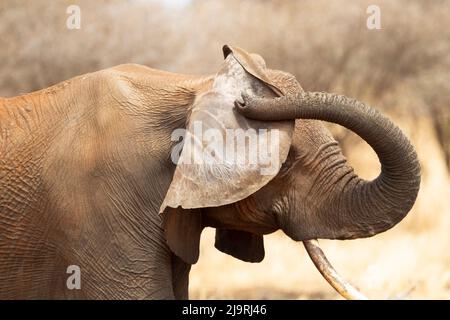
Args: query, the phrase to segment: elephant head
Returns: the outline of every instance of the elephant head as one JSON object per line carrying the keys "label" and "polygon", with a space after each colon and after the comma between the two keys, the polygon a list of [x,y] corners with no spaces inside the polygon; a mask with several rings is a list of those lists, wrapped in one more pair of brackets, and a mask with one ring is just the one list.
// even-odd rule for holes
{"label": "elephant head", "polygon": [[[333,94],[304,92],[293,76],[284,72],[267,69],[261,56],[246,53],[243,49],[224,46],[225,60],[210,90],[197,96],[191,109],[184,140],[193,142],[184,144],[174,176],[160,211],[163,215],[168,244],[175,253],[188,263],[195,263],[198,258],[198,247],[201,230],[206,226],[216,227],[216,248],[242,260],[253,262],[261,261],[264,256],[263,235],[281,229],[295,241],[304,241],[306,249],[322,273],[345,297],[361,297],[334,272],[314,239],[352,239],[372,236],[392,227],[404,218],[414,204],[420,184],[420,168],[415,151],[403,133],[387,118],[361,102]],[[255,129],[257,141],[262,141],[271,151],[266,159],[272,169],[262,173],[262,163],[227,162],[217,151],[213,152],[198,136],[209,128],[217,128],[222,140],[226,140],[226,129]],[[366,181],[357,176],[348,164],[337,143],[323,125],[315,119],[339,124],[355,132],[374,149],[381,163],[381,173],[374,181]],[[249,140],[232,152],[235,160],[259,152],[259,143]],[[185,161],[196,156],[210,161],[195,163]],[[195,131],[194,124],[197,120],[203,124],[203,129]],[[266,129],[264,137],[259,129]],[[270,134],[275,132],[279,135],[275,138]]]}

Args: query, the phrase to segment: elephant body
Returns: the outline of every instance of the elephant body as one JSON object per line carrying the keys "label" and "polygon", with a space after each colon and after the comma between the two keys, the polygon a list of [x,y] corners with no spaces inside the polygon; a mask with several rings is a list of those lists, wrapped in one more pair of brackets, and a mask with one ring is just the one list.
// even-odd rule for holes
{"label": "elephant body", "polygon": [[[136,65],[122,65],[114,68],[78,77],[42,91],[14,98],[0,100],[0,298],[186,298],[189,266],[172,254],[165,241],[158,210],[170,183],[175,166],[169,161],[172,142],[170,138],[172,130],[185,125],[189,105],[195,95],[211,86],[211,77],[183,76],[159,71]],[[67,290],[66,279],[70,276],[66,272],[68,265],[79,265],[81,272],[81,290]]]}
{"label": "elephant body", "polygon": [[[262,58],[238,48],[224,46],[225,59],[218,73],[210,76],[181,75],[128,64],[80,76],[35,93],[0,100],[0,299],[187,299],[190,266],[198,260],[200,235],[205,226],[216,228],[215,248],[244,261],[259,262],[264,258],[263,236],[280,229],[295,241],[308,241],[315,238],[346,239],[371,236],[391,228],[407,214],[416,198],[420,182],[420,169],[414,149],[398,128],[368,106],[331,95],[305,93],[293,76],[281,71],[267,69]],[[263,140],[279,151],[269,155],[276,171],[260,174],[260,164],[222,163],[215,152],[211,162],[192,165],[174,161],[173,152],[179,143],[172,134],[181,128],[187,129],[185,137],[192,136],[193,146],[183,143],[179,159],[187,159],[190,155],[204,156],[206,148],[194,128],[196,120],[222,134],[228,129],[263,129],[278,133],[278,139]],[[337,143],[322,123],[313,119],[336,122],[356,132],[372,146],[380,158],[382,169],[380,176],[371,183],[360,179],[346,161]],[[80,289],[68,286],[73,265],[80,267]],[[255,145],[244,139],[245,145],[233,151],[237,157]]]}

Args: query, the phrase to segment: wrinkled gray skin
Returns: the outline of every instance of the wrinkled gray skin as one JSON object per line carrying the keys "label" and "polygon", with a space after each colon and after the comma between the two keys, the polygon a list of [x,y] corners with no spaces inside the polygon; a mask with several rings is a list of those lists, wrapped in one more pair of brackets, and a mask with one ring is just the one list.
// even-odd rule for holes
{"label": "wrinkled gray skin", "polygon": [[[174,143],[169,138],[174,129],[185,127],[195,96],[211,87],[213,77],[188,76],[172,74],[134,65],[124,65],[73,79],[45,90],[20,97],[0,100],[0,298],[107,299],[168,299],[188,297],[188,277],[190,265],[174,254],[167,242],[159,209],[171,181],[175,166],[169,158]],[[337,144],[321,122],[310,120],[297,120],[291,150],[279,174],[268,184],[250,197],[226,206],[201,209],[200,230],[206,226],[218,227],[216,247],[246,261],[260,261],[264,255],[261,235],[281,229],[294,240],[317,238],[344,239],[369,236],[392,227],[406,215],[416,198],[419,185],[419,167],[415,153],[407,140],[392,123],[369,108],[345,98],[300,93],[301,89],[292,76],[277,71],[269,70],[271,79],[292,93],[288,98],[261,101],[248,99],[237,108],[247,116],[266,120],[300,118],[312,118],[335,122],[354,130],[373,146],[382,163],[382,175],[372,183],[360,180],[348,165]],[[82,274],[81,290],[68,290],[66,286],[66,267],[72,264],[80,266]],[[189,222],[181,222],[184,232],[175,233],[181,237],[193,234]],[[192,242],[188,239],[183,239],[181,245]],[[238,243],[230,243],[229,239],[238,239]]]}
{"label": "wrinkled gray skin", "polygon": [[[291,161],[301,160],[295,165],[295,173],[289,175],[288,184],[284,178],[278,190],[269,190],[280,197],[275,202],[274,211],[282,229],[294,240],[301,240],[317,238],[348,239],[367,237],[387,230],[404,218],[414,204],[420,185],[420,167],[415,150],[402,132],[387,118],[372,108],[356,100],[335,94],[300,92],[275,99],[263,99],[243,95],[243,100],[235,102],[239,112],[249,118],[268,121],[295,119],[317,119],[339,124],[358,134],[374,149],[382,165],[380,174],[374,181],[366,181],[358,177],[347,164],[336,143],[322,128],[314,139],[315,142],[325,139],[312,159],[304,161],[308,156],[302,149],[310,153],[311,148],[295,148],[298,144],[294,141],[290,156]],[[255,195],[264,206],[265,192],[263,190]],[[305,139],[298,135],[302,130],[296,130],[296,139]],[[273,189],[277,182],[273,182],[267,189]]]}

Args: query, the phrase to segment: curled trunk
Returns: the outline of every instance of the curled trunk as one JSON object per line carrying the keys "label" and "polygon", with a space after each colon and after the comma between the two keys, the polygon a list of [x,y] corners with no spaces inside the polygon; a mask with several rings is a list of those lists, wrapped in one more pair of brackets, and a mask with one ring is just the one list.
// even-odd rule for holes
{"label": "curled trunk", "polygon": [[348,239],[352,238],[367,237],[386,230],[390,228],[404,218],[413,205],[418,193],[420,182],[420,167],[416,153],[409,141],[399,128],[387,118],[374,109],[361,102],[340,95],[318,92],[301,92],[294,95],[286,96],[274,99],[265,99],[243,96],[244,102],[236,102],[237,109],[248,118],[269,121],[295,119],[316,119],[335,123],[343,126],[353,131],[366,141],[375,151],[381,163],[381,172],[377,178],[372,181],[366,181],[358,177],[347,181],[330,194],[323,195],[323,201],[315,215],[320,222],[311,229],[315,232],[295,236],[300,240],[315,238]]}

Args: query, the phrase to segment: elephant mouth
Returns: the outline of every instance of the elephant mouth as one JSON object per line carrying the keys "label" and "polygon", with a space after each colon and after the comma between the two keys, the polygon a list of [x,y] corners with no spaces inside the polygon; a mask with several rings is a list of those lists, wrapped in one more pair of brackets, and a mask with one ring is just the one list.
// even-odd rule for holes
{"label": "elephant mouth", "polygon": [[326,257],[324,253],[320,247],[318,242],[315,238],[314,240],[304,240],[303,243],[308,254],[313,262],[315,266],[321,274],[332,287],[343,297],[350,300],[367,300],[367,297],[360,292],[343,278],[343,277],[338,274]]}

